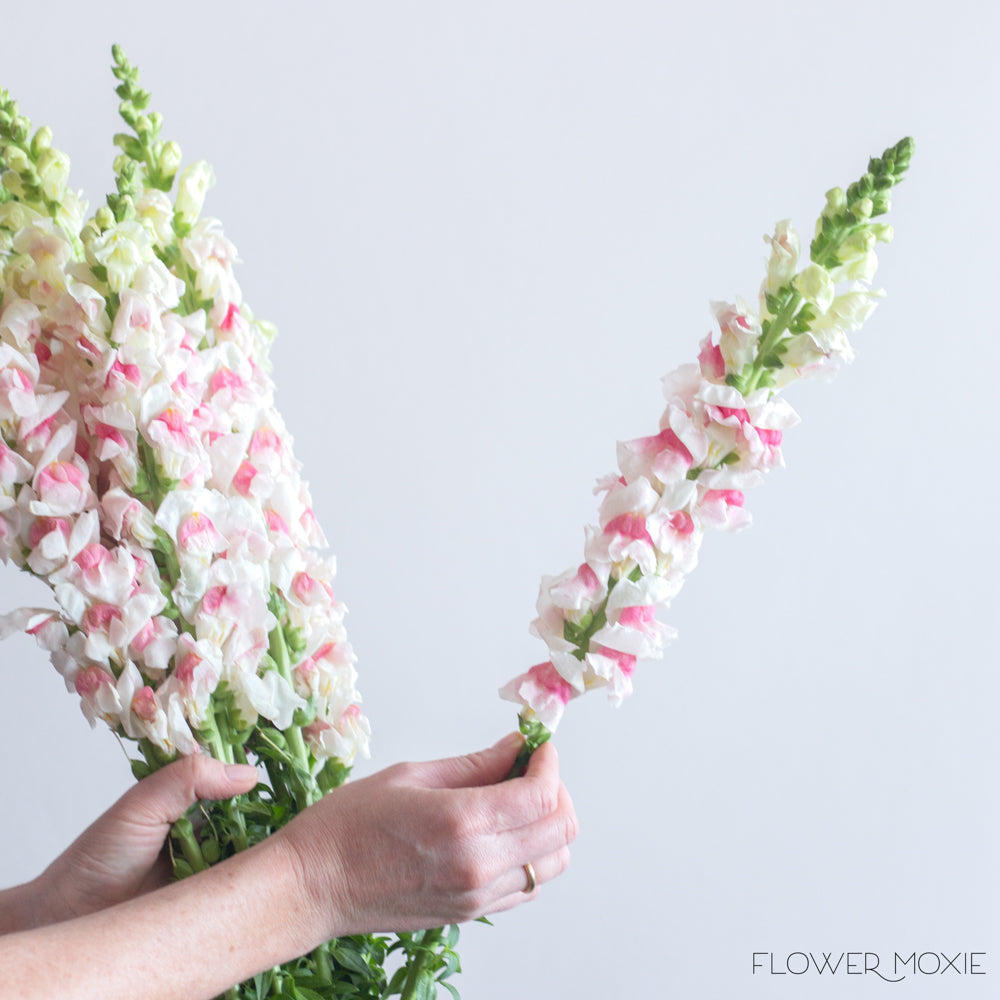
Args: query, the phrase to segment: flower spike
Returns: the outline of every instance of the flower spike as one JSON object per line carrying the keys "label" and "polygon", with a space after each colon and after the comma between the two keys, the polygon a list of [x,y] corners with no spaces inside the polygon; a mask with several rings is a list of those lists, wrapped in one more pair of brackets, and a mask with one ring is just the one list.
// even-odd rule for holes
{"label": "flower spike", "polygon": [[913,141],[907,137],[870,162],[866,173],[846,190],[831,189],[810,250],[811,262],[799,269],[799,238],[786,220],[766,239],[771,251],[756,310],[746,302],[712,304],[720,332],[702,343],[697,365],[685,365],[663,379],[667,404],[656,435],[618,444],[618,472],[599,481],[601,500],[598,525],[587,528],[584,563],[542,581],[532,632],[546,643],[549,658],[503,686],[501,696],[521,706],[520,722],[534,749],[555,730],[569,701],[594,688],[604,688],[615,705],[630,693],[637,660],[661,657],[674,632],[657,621],[656,610],[667,607],[693,567],[706,529],[736,530],[750,523],[744,495],[770,468],[783,464],[781,445],[784,432],[799,420],[778,392],[792,381],[830,375],[854,357],[849,337],[871,313],[882,293],[868,288],[876,269],[875,244],[891,240],[891,227],[870,221],[888,210],[890,189],[902,179],[912,157]]}

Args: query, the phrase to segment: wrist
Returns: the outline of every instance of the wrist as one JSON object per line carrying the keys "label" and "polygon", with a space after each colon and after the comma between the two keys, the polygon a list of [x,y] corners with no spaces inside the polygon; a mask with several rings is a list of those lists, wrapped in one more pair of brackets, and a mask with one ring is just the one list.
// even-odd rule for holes
{"label": "wrist", "polygon": [[[230,859],[227,864],[236,866],[246,863],[254,884],[264,889],[267,899],[266,907],[271,915],[281,914],[280,920],[268,919],[270,926],[282,928],[273,944],[284,953],[275,963],[297,957],[338,935],[329,931],[331,906],[322,906],[321,894],[315,891],[315,881],[311,867],[281,830],[264,841]],[[263,871],[267,877],[260,878]]]}
{"label": "wrist", "polygon": [[348,886],[348,874],[341,863],[333,834],[323,838],[322,852],[315,850],[315,837],[299,838],[293,824],[279,831],[258,847],[271,851],[274,866],[280,871],[287,899],[293,900],[298,925],[299,941],[308,936],[313,947],[345,934],[364,933],[368,928],[348,926],[348,910],[343,897]]}

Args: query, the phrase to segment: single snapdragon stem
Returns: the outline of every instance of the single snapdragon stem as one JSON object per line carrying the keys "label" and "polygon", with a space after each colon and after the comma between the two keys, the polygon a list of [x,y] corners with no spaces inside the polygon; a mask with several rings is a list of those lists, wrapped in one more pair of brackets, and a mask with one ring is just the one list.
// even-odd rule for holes
{"label": "single snapdragon stem", "polygon": [[329,946],[327,942],[314,949],[312,953],[315,965],[316,974],[325,982],[332,982],[332,969],[330,961]]}
{"label": "single snapdragon stem", "polygon": [[177,759],[175,755],[170,754],[160,748],[149,739],[141,739],[138,743],[140,750],[148,768],[148,773],[152,773]]}
{"label": "single snapdragon stem", "polygon": [[512,767],[507,776],[507,780],[523,776],[527,769],[528,764],[532,755],[540,746],[551,738],[552,732],[536,718],[529,718],[522,714],[519,718],[519,728],[525,739]]}
{"label": "single snapdragon stem", "polygon": [[205,724],[198,729],[198,734],[211,751],[213,757],[226,763],[234,763],[231,746],[222,738],[216,718],[214,707],[214,702],[210,699],[206,713]]}
{"label": "single snapdragon stem", "polygon": [[[226,711],[217,711],[216,695],[214,693],[210,700],[208,714],[218,739],[213,745],[213,755],[229,764],[248,762],[243,747],[235,744]],[[227,819],[231,825],[229,832],[232,837],[235,849],[239,852],[250,846],[244,815],[240,809],[234,806],[233,800],[223,803],[223,810]]]}
{"label": "single snapdragon stem", "polygon": [[402,1000],[412,1000],[425,994],[417,992],[420,982],[424,975],[424,969],[429,959],[433,956],[435,947],[441,941],[445,928],[439,927],[420,932],[414,936],[417,947],[416,951],[409,953],[411,960],[407,965],[408,972],[400,995]]}
{"label": "single snapdragon stem", "polygon": [[201,848],[195,835],[191,821],[185,817],[176,821],[171,828],[171,833],[176,843],[180,845],[185,860],[194,872],[206,870],[209,866],[202,852]]}
{"label": "single snapdragon stem", "polygon": [[[283,731],[294,762],[294,770],[295,798],[300,809],[305,808],[317,799],[315,784],[304,777],[310,774],[309,753],[302,735],[301,726],[293,724]],[[291,667],[281,620],[269,634],[269,652],[283,678],[292,686],[293,682]]]}

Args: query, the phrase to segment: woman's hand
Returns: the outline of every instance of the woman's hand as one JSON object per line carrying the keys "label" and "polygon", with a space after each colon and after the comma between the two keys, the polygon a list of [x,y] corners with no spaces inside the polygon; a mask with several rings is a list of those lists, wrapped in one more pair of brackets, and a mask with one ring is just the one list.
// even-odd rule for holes
{"label": "woman's hand", "polygon": [[513,907],[537,894],[525,892],[527,880],[524,864],[531,862],[538,885],[562,873],[569,861],[568,846],[576,836],[577,822],[569,796],[560,780],[555,748],[546,743],[534,754],[524,777],[504,781],[523,740],[513,733],[488,750],[467,756],[419,764],[401,764],[333,791],[275,835],[299,869],[304,901],[321,927],[321,936],[389,930],[405,931],[462,921]]}
{"label": "woman's hand", "polygon": [[229,798],[249,791],[259,779],[255,768],[245,765],[227,765],[206,755],[194,755],[168,765],[139,782],[79,836],[32,885],[30,925],[40,926],[88,914],[133,898],[166,884],[171,878],[171,867],[164,846],[172,825],[198,800]]}
{"label": "woman's hand", "polygon": [[[335,790],[264,842],[198,874],[149,893],[168,877],[159,857],[171,824],[198,798],[219,798],[247,791],[257,779],[253,768],[232,770],[206,757],[188,758],[143,780],[92,826],[37,881],[26,886],[27,898],[48,908],[32,930],[22,921],[0,936],[0,967],[7,992],[25,999],[131,1000],[139,983],[147,1000],[215,997],[233,983],[302,954],[333,937],[375,930],[404,930],[438,926],[509,908],[530,898],[524,865],[531,862],[539,885],[561,872],[568,864],[568,845],[576,834],[576,815],[559,777],[555,749],[547,743],[534,754],[525,777],[504,781],[522,741],[510,736],[483,753],[424,764],[403,764]],[[108,943],[127,943],[109,963]]]}

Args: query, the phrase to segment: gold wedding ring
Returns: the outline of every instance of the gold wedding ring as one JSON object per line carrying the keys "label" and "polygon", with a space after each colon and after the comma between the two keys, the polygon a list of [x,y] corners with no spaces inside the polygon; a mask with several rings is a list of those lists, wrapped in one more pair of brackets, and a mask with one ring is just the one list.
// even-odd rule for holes
{"label": "gold wedding ring", "polygon": [[526,886],[522,891],[527,894],[532,893],[536,887],[537,884],[536,877],[533,867],[530,862],[522,866],[526,876],[527,880]]}

